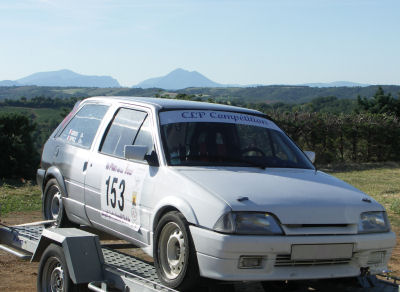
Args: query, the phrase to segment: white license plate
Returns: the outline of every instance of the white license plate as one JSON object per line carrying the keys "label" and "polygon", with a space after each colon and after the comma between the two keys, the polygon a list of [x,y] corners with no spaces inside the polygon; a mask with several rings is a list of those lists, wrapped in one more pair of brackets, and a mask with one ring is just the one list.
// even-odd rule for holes
{"label": "white license plate", "polygon": [[321,245],[315,244],[317,245],[292,245],[292,249],[291,258],[293,260],[313,260],[334,259],[343,259],[352,257],[353,248],[353,244],[325,244]]}

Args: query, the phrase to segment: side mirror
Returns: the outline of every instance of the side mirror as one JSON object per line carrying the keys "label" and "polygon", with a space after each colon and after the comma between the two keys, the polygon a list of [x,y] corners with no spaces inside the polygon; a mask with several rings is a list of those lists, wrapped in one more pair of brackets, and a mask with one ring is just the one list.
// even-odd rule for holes
{"label": "side mirror", "polygon": [[124,148],[124,157],[129,160],[138,160],[143,161],[148,150],[148,148],[147,146],[137,145],[125,145]]}
{"label": "side mirror", "polygon": [[124,157],[129,160],[132,160],[147,161],[150,166],[159,166],[158,157],[155,151],[152,151],[150,155],[145,154],[149,151],[147,146],[139,145],[125,145],[124,148]]}
{"label": "side mirror", "polygon": [[316,162],[315,161],[316,156],[315,152],[311,151],[304,151],[304,152],[308,158],[309,158],[312,163]]}
{"label": "side mirror", "polygon": [[149,166],[153,166],[158,167],[159,165],[158,157],[156,152],[154,151],[152,151],[150,155],[145,155],[144,159],[148,162]]}

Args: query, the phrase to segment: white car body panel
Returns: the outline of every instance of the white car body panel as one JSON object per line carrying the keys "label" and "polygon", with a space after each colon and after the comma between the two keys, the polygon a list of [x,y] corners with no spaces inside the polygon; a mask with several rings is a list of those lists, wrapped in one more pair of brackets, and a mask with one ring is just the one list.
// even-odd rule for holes
{"label": "white car body panel", "polygon": [[[177,170],[181,175],[190,179],[195,183],[202,186],[211,193],[225,201],[235,211],[254,211],[269,212],[277,216],[282,224],[358,224],[360,213],[368,211],[383,211],[382,206],[368,196],[351,186],[320,171],[295,169],[279,169],[233,168],[229,169],[215,168],[200,168],[190,167]],[[241,202],[236,199],[245,196],[250,200]],[[209,212],[209,209],[197,208],[198,212]],[[362,202],[363,198],[371,199],[371,203]],[[214,226],[205,226],[211,228]]]}

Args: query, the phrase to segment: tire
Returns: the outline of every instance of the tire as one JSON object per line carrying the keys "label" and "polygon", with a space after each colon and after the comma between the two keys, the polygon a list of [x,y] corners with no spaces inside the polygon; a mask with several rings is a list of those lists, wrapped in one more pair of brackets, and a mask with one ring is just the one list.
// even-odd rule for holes
{"label": "tire", "polygon": [[156,229],[154,237],[154,264],[160,281],[165,285],[171,288],[177,289],[181,291],[186,291],[195,287],[200,277],[195,249],[192,238],[190,234],[189,225],[184,216],[175,210],[164,215],[159,222]]}
{"label": "tire", "polygon": [[88,291],[87,286],[84,284],[77,285],[72,282],[69,272],[68,268],[62,248],[55,244],[50,244],[44,252],[42,256],[40,261],[37,279],[37,291],[44,292],[54,292],[58,291],[67,292],[73,292]]}
{"label": "tire", "polygon": [[43,203],[42,213],[45,220],[55,220],[54,225],[56,227],[72,227],[73,225],[68,219],[65,210],[63,206],[62,197],[63,195],[60,187],[56,179],[53,178],[48,181],[46,185],[44,190]]}

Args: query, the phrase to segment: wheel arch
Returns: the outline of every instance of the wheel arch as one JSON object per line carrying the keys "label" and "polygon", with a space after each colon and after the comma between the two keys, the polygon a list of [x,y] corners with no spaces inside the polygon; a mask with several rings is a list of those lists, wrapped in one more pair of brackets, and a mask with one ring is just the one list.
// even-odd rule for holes
{"label": "wheel arch", "polygon": [[[174,197],[170,199],[177,199],[176,203],[181,203],[180,208],[175,205],[170,203],[159,208],[153,222],[154,233],[153,252],[154,264],[158,277],[162,284],[166,285],[171,288],[184,291],[191,290],[196,286],[200,276],[196,251],[189,227],[190,224],[197,224],[197,219],[192,209],[189,204]],[[173,257],[178,256],[174,263],[170,262],[168,254],[170,249],[168,246],[172,238],[174,238],[172,245],[174,246],[179,242],[179,249]],[[181,233],[179,236],[171,234],[177,232],[176,228],[172,225],[172,231],[170,223],[174,223]],[[186,251],[183,257],[180,251],[183,249]]]}
{"label": "wheel arch", "polygon": [[165,197],[155,208],[156,212],[153,218],[151,227],[153,232],[156,230],[158,223],[163,216],[167,213],[173,211],[177,211],[181,213],[190,224],[198,225],[198,220],[194,211],[192,207],[185,200],[174,197]]}
{"label": "wheel arch", "polygon": [[57,182],[60,188],[61,188],[62,194],[64,197],[68,197],[68,195],[64,179],[63,175],[62,175],[60,170],[56,167],[55,166],[51,166],[51,167],[47,169],[44,180],[43,181],[43,185],[41,186],[43,195],[44,197],[45,195],[44,191],[47,184],[50,179],[56,179]]}

